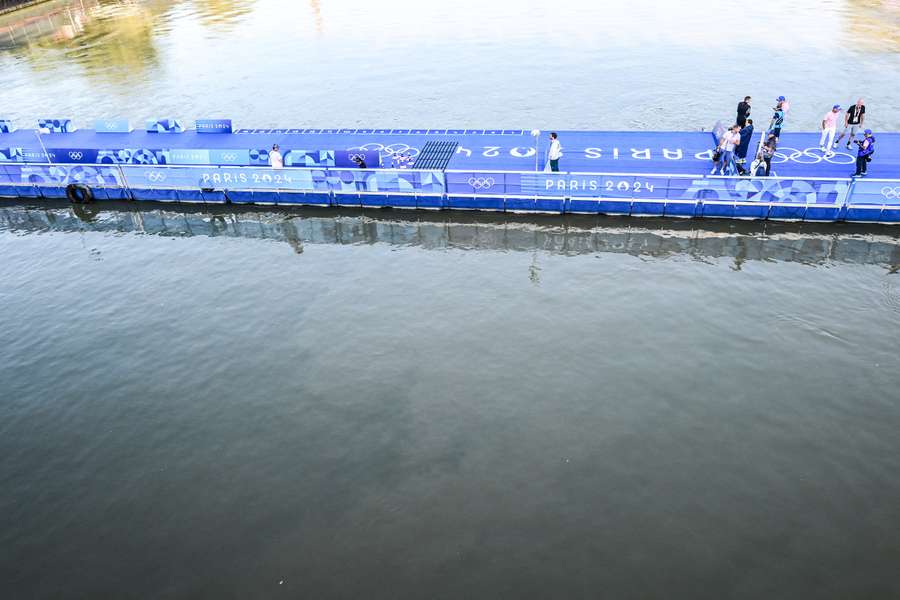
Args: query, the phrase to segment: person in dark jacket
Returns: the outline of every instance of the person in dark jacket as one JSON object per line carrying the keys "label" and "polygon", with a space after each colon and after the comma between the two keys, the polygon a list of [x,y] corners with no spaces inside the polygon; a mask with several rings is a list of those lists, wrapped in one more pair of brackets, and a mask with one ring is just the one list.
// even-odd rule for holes
{"label": "person in dark jacket", "polygon": [[737,116],[736,123],[742,127],[745,127],[748,118],[750,114],[751,108],[751,96],[746,96],[742,102],[737,105]]}
{"label": "person in dark jacket", "polygon": [[856,172],[851,176],[858,177],[865,177],[867,174],[867,165],[870,161],[875,150],[875,139],[871,129],[865,129],[863,140],[857,140],[853,142],[859,146],[856,164]]}
{"label": "person in dark jacket", "polygon": [[745,166],[746,158],[753,135],[754,128],[752,119],[746,119],[746,125],[739,130],[740,142],[735,152],[736,159],[735,164],[740,175],[744,175],[748,172]]}

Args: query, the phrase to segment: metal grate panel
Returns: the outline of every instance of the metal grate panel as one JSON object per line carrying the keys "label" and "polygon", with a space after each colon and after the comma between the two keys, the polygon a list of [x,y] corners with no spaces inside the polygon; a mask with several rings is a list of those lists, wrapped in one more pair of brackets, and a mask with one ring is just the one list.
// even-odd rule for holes
{"label": "metal grate panel", "polygon": [[458,146],[458,142],[454,141],[431,141],[426,143],[413,165],[414,169],[442,170],[446,169],[450,161],[453,157]]}

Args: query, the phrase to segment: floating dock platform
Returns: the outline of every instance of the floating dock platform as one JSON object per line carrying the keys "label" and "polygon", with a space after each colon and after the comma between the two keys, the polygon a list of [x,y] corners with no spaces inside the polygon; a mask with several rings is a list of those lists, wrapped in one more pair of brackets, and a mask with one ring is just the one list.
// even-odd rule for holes
{"label": "floating dock platform", "polygon": [[[236,129],[226,120],[199,120],[195,129],[186,129],[176,120],[152,121],[144,131],[134,131],[123,121],[100,121],[94,129],[75,130],[68,119],[41,120],[39,129],[16,130],[0,119],[0,196],[15,198],[65,198],[73,185],[88,188],[93,199],[177,202],[272,204],[474,210],[819,221],[900,222],[900,133],[876,133],[876,153],[867,178],[852,178],[856,154],[842,146],[828,157],[818,149],[816,133],[784,133],[772,165],[772,177],[725,177],[709,175],[716,136],[711,132],[624,132],[558,131],[563,150],[560,173],[545,172],[548,132],[512,129]],[[278,170],[268,168],[268,152],[274,143],[280,146],[286,168]],[[759,133],[751,143],[751,158],[759,140]]]}

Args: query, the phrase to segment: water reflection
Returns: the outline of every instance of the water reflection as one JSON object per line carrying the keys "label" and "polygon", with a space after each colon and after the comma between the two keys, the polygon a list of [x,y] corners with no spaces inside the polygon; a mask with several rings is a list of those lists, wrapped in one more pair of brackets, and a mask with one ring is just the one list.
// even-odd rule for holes
{"label": "water reflection", "polygon": [[856,45],[857,49],[869,52],[883,52],[890,53],[900,51],[900,0],[846,0],[847,6],[846,33],[851,43]]}
{"label": "water reflection", "polygon": [[122,1],[81,0],[50,10],[39,18],[25,18],[8,25],[6,44],[21,58],[25,60],[34,72],[55,72],[61,59],[80,67],[87,78],[114,81],[127,81],[136,77],[160,63],[158,48],[154,44],[155,30],[160,16],[166,10],[164,4],[147,4]]}
{"label": "water reflection", "polygon": [[218,26],[226,30],[238,24],[241,18],[253,11],[256,0],[192,0],[197,16],[204,25]]}
{"label": "water reflection", "polygon": [[900,236],[864,226],[805,226],[797,224],[727,223],[692,223],[662,220],[640,226],[626,219],[595,219],[572,216],[536,220],[498,215],[433,214],[401,216],[388,212],[337,213],[329,210],[305,210],[290,213],[250,208],[245,209],[176,207],[151,208],[116,205],[30,207],[8,204],[0,207],[0,230],[17,233],[84,232],[134,233],[176,237],[199,236],[262,239],[288,243],[296,254],[302,254],[307,244],[386,244],[434,250],[448,249],[482,251],[527,252],[534,254],[527,276],[537,285],[541,279],[540,254],[579,255],[622,253],[654,259],[686,258],[703,262],[724,258],[733,260],[732,269],[739,270],[750,261],[781,261],[815,266],[836,262],[885,266],[891,274],[900,268]]}

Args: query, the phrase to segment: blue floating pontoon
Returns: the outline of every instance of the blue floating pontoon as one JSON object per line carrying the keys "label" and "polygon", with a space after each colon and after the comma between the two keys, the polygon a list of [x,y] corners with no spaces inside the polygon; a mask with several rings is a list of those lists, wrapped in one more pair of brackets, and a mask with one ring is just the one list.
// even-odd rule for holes
{"label": "blue floating pontoon", "polygon": [[[614,132],[558,131],[563,150],[562,173],[546,173],[547,132],[513,129],[241,129],[232,131],[230,121],[205,120],[200,129],[186,129],[176,120],[151,122],[144,131],[132,131],[127,122],[112,121],[92,130],[74,130],[69,119],[41,121],[42,130],[0,130],[0,197],[61,198],[71,194],[71,185],[87,187],[94,198],[215,203],[243,203],[511,211],[821,221],[900,222],[900,133],[876,133],[876,153],[869,167],[869,179],[852,179],[856,153],[842,147],[827,157],[818,148],[818,133],[784,133],[769,177],[720,177],[709,175],[716,137],[710,132]],[[286,169],[268,168],[269,149],[279,144]],[[760,134],[750,144],[755,149]]]}

